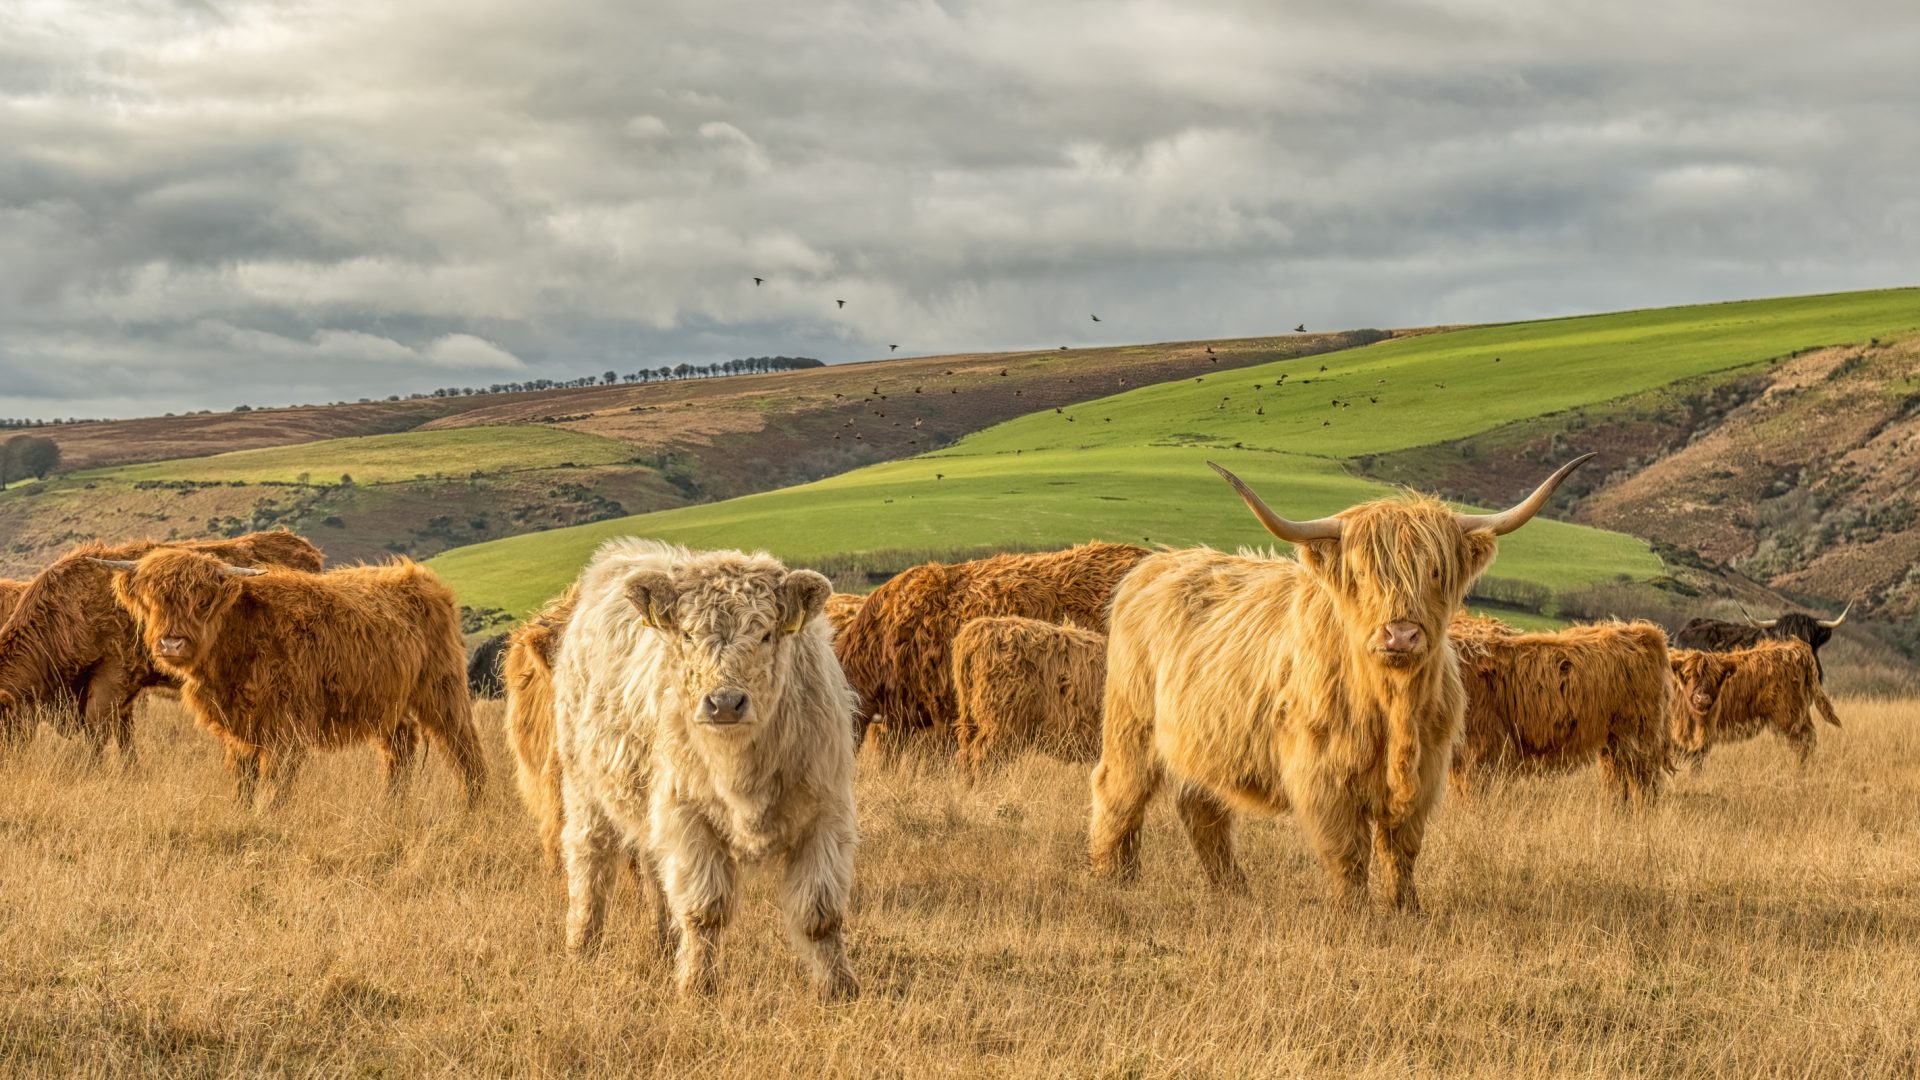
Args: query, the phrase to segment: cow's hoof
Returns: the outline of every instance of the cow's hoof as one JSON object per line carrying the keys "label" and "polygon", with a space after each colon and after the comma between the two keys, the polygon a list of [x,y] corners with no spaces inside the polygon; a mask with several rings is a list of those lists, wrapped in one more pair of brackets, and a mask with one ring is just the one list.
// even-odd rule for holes
{"label": "cow's hoof", "polygon": [[857,980],[848,972],[836,972],[825,981],[821,988],[822,996],[826,1002],[837,1004],[852,1002],[859,997],[860,991]]}

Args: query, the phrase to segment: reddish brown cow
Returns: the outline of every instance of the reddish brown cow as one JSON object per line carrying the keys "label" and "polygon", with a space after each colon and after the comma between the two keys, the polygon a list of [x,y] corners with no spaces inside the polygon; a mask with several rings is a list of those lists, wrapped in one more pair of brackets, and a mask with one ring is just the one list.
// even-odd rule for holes
{"label": "reddish brown cow", "polygon": [[865,600],[863,595],[837,592],[829,596],[824,612],[836,635],[842,632],[859,611]]}
{"label": "reddish brown cow", "polygon": [[1100,751],[1100,719],[1105,678],[1107,641],[1104,635],[1075,626],[1017,617],[976,618],[963,627],[953,644],[954,681],[958,698],[955,731],[958,763],[977,781],[990,763],[1029,747],[1068,762],[1093,762]]}
{"label": "reddish brown cow", "polygon": [[1817,735],[1808,711],[1815,708],[1830,725],[1841,726],[1834,709],[1823,689],[1812,647],[1798,638],[1763,641],[1749,648],[1718,652],[1673,649],[1670,662],[1677,693],[1670,712],[1672,737],[1683,757],[1697,772],[1712,746],[1748,740],[1770,728],[1793,748],[1802,767],[1814,751]]}
{"label": "reddish brown cow", "polygon": [[25,581],[6,579],[0,579],[0,626],[4,624],[29,584]]}
{"label": "reddish brown cow", "polygon": [[114,562],[114,594],[139,622],[145,642],[160,666],[181,679],[183,699],[198,721],[224,741],[241,806],[251,806],[258,780],[269,783],[269,806],[283,797],[310,749],[330,749],[372,741],[386,757],[389,792],[397,795],[406,782],[418,727],[449,753],[473,803],[484,789],[485,764],[471,720],[459,619],[453,593],[429,571],[411,562],[340,569],[324,574],[238,568],[201,553],[162,548],[134,562]]}
{"label": "reddish brown cow", "polygon": [[564,812],[553,722],[553,665],[561,637],[577,603],[577,587],[571,587],[510,635],[503,666],[506,695],[505,733],[515,764],[517,786],[522,802],[538,826],[542,850],[550,868],[559,869]]}
{"label": "reddish brown cow", "polygon": [[1455,790],[1468,791],[1479,776],[1494,772],[1567,772],[1597,761],[1604,786],[1621,800],[1643,805],[1656,799],[1672,761],[1668,727],[1668,651],[1664,632],[1653,623],[1602,623],[1542,634],[1519,633],[1496,620],[1457,615],[1449,629],[1467,699],[1463,737],[1452,758],[1451,777]]}
{"label": "reddish brown cow", "polygon": [[1149,553],[1143,548],[1125,544],[1091,543],[1058,552],[1002,555],[958,564],[924,564],[903,572],[871,593],[835,641],[837,654],[862,703],[855,725],[864,733],[877,717],[884,719],[883,750],[898,751],[912,732],[929,730],[950,745],[956,702],[951,666],[952,641],[963,625],[978,617],[1017,615],[1056,623],[1070,621],[1096,631],[1105,631],[1109,600],[1118,581]]}
{"label": "reddish brown cow", "polygon": [[93,559],[133,560],[164,546],[200,552],[239,566],[280,566],[303,571],[318,571],[322,564],[321,551],[302,538],[284,530],[251,534],[236,539],[199,542],[143,541],[116,545],[88,544],[67,553],[31,580],[0,627],[0,736],[19,742],[31,735],[36,710],[48,709],[90,740],[96,760],[110,738],[118,743],[125,762],[133,761],[132,702],[143,689],[170,684],[169,675],[152,663],[133,618],[114,601],[108,572]]}

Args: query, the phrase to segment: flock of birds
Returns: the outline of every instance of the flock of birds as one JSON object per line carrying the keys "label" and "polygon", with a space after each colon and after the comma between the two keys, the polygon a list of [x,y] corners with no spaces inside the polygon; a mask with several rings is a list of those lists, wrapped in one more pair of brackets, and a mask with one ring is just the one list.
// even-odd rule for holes
{"label": "flock of birds", "polygon": [[[861,401],[879,419],[886,419],[886,412],[878,404],[888,400],[877,383],[870,394]],[[1332,397],[1330,407],[1335,410],[1350,408],[1354,402],[1354,397]],[[848,419],[843,426],[851,430],[852,440],[864,442],[864,435],[858,430],[854,419]],[[1065,412],[1064,407],[1056,405],[1053,412],[1069,423],[1077,422],[1075,415]],[[1206,345],[1205,354],[1215,366],[1220,362],[1212,345]],[[1216,411],[1226,411],[1232,401],[1229,395],[1223,397],[1215,407]],[[1379,404],[1381,399],[1377,391],[1364,395],[1369,404]],[[835,310],[845,310],[849,301],[842,298],[834,298]],[[1255,402],[1254,416],[1266,416],[1264,403]],[[763,286],[769,280],[762,276],[752,276],[755,288]],[[1129,387],[1128,379],[1121,375],[1117,380],[1118,387],[1123,390]],[[1301,321],[1292,329],[1298,333],[1307,333],[1305,324]],[[897,352],[902,346],[896,342],[888,345],[889,354]],[[1276,388],[1285,383],[1287,376],[1284,372],[1273,384]],[[1089,313],[1090,320],[1095,323],[1104,322],[1097,313]],[[913,421],[912,428],[919,429],[924,423],[924,417]],[[914,436],[907,439],[907,444],[917,446],[920,437]],[[1446,382],[1435,382],[1435,389],[1446,390]],[[1332,427],[1332,419],[1322,419],[1322,427]],[[1263,383],[1254,383],[1253,388],[1256,393],[1263,389]],[[923,386],[914,386],[913,394],[923,394]],[[834,441],[842,441],[844,432],[833,434]],[[957,395],[961,390],[957,387],[949,387],[949,393]],[[1069,345],[1059,345],[1058,351],[1069,352]],[[1388,380],[1380,378],[1375,386],[1385,386]],[[1325,373],[1330,369],[1322,363],[1318,372]],[[998,374],[1007,378],[1008,370],[1003,367]],[[845,394],[835,392],[835,399],[845,399]],[[1204,382],[1204,376],[1195,376],[1195,383]],[[1022,389],[1015,389],[1014,396],[1023,396]],[[894,420],[892,426],[901,428],[901,421]],[[1500,363],[1502,358],[1495,356],[1491,362]],[[956,374],[950,369],[943,373],[949,376]],[[1104,422],[1111,423],[1112,417],[1104,417]],[[1075,380],[1070,376],[1066,381],[1070,384]]]}
{"label": "flock of birds", "polygon": [[[762,276],[752,276],[751,280],[756,288],[762,287],[768,279]],[[845,299],[835,298],[836,310],[844,310],[849,302]],[[1293,328],[1294,332],[1305,333],[1306,329],[1304,322],[1300,322]],[[892,343],[887,346],[890,353],[896,352],[902,347],[898,343]],[[1103,321],[1098,314],[1090,313],[1090,320],[1095,323],[1099,323]],[[1058,351],[1068,351],[1069,347],[1061,344]],[[1213,350],[1210,345],[1206,350],[1208,354],[1212,354]]]}

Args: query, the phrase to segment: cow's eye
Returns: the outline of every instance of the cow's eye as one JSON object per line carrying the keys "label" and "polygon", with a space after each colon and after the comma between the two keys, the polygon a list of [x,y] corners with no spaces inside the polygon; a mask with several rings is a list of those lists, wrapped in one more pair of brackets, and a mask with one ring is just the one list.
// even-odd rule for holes
{"label": "cow's eye", "polygon": [[770,643],[774,635],[773,631],[770,630],[763,634],[760,640],[762,644]]}

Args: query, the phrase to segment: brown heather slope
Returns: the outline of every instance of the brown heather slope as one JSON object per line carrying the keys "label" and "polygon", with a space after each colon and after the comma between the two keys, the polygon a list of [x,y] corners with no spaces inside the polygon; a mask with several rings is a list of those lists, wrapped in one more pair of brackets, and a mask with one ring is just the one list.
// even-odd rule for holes
{"label": "brown heather slope", "polygon": [[424,429],[535,422],[622,441],[668,457],[688,460],[702,495],[723,498],[818,479],[872,463],[920,454],[995,424],[1044,409],[1073,404],[1201,372],[1228,370],[1368,344],[1391,336],[1383,331],[1365,331],[1069,350],[963,354],[848,364],[794,372],[641,386],[618,386],[572,391],[564,400],[508,400],[431,421]]}
{"label": "brown heather slope", "polygon": [[1363,460],[1367,473],[1487,504],[1520,496],[1523,478],[1572,453],[1594,451],[1600,457],[1562,489],[1573,498],[1572,520],[1650,539],[1673,570],[1668,603],[1622,613],[1677,617],[1691,610],[1738,618],[1731,604],[1709,610],[1702,592],[1774,611],[1796,605],[1834,612],[1853,600],[1857,619],[1877,622],[1884,636],[1909,649],[1916,645],[1913,621],[1920,608],[1920,500],[1913,481],[1920,472],[1920,338],[1814,350],[1741,370],[1687,381],[1613,401],[1509,425],[1469,439]]}
{"label": "brown heather slope", "polygon": [[29,429],[60,444],[63,470],[76,470],[296,444],[332,438],[387,434],[411,430],[428,421],[482,400],[478,395],[473,398],[428,399],[254,409],[247,411],[142,418]]}
{"label": "brown heather slope", "polygon": [[207,536],[285,524],[311,536],[335,562],[363,561],[402,553],[423,559],[453,546],[771,489],[933,449],[982,428],[1045,408],[1082,402],[1147,384],[1362,345],[1391,336],[1378,330],[1183,343],[882,360],[775,374],[454,398],[279,409],[76,425],[44,430],[61,445],[68,470],[168,460],[354,436],[530,424],[586,433],[633,446],[634,458],[618,464],[475,470],[387,483],[212,483],[194,475],[194,461],[180,461],[177,479],[131,483],[100,475],[16,486],[0,495],[0,574],[29,575],[65,548],[83,540]]}

